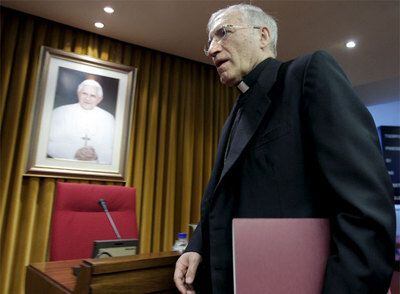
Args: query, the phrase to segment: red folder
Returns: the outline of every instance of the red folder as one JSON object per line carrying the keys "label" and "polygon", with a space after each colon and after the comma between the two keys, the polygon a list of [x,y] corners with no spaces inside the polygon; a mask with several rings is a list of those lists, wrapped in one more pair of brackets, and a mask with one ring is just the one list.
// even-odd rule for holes
{"label": "red folder", "polygon": [[240,294],[262,293],[285,294],[295,293],[300,294],[320,294],[322,290],[326,264],[329,252],[330,234],[328,219],[233,219],[233,249],[234,283],[235,293]]}

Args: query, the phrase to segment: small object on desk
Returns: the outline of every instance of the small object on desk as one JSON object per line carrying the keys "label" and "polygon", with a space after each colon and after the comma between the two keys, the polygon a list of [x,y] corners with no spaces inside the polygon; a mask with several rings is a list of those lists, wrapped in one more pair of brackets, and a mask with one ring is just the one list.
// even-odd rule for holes
{"label": "small object on desk", "polygon": [[95,258],[102,258],[122,256],[129,256],[138,254],[139,244],[137,239],[117,239],[115,240],[96,240],[92,243],[94,244],[93,248],[92,257]]}
{"label": "small object on desk", "polygon": [[180,232],[182,233],[178,233],[177,236],[178,238],[172,248],[173,251],[176,251],[182,253],[186,248],[188,244],[187,234]]}

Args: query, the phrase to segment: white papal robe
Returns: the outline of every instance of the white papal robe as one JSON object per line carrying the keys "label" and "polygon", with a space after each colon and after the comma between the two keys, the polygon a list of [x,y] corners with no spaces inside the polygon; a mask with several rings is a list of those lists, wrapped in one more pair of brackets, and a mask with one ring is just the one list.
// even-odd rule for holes
{"label": "white papal robe", "polygon": [[112,156],[114,136],[114,127],[115,121],[113,115],[106,111],[98,107],[88,110],[81,107],[79,103],[57,107],[53,110],[52,114],[49,138],[48,149],[47,153],[50,157],[62,159],[75,159],[75,154],[77,150],[85,146],[90,146],[94,148],[98,158],[96,161],[101,164],[112,164]]}

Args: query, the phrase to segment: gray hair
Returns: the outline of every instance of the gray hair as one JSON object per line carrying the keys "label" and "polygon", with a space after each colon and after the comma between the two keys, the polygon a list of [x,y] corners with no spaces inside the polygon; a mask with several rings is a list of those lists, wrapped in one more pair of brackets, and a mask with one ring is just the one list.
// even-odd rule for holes
{"label": "gray hair", "polygon": [[96,90],[96,95],[99,97],[103,97],[103,91],[101,85],[96,81],[91,79],[87,79],[80,83],[77,89],[78,94],[80,92],[81,92],[83,87],[86,86],[91,86],[95,88]]}
{"label": "gray hair", "polygon": [[219,10],[212,14],[209,20],[207,28],[209,33],[214,23],[217,18],[225,14],[234,12],[238,12],[242,14],[243,20],[247,22],[248,25],[265,27],[269,30],[271,41],[269,45],[269,48],[276,58],[277,52],[277,47],[278,29],[276,21],[273,17],[265,12],[260,8],[252,5],[246,4],[237,4]]}

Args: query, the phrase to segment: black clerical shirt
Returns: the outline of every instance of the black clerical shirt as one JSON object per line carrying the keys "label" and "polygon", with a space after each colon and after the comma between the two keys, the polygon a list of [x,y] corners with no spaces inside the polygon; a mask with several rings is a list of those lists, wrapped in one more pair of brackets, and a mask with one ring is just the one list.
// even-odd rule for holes
{"label": "black clerical shirt", "polygon": [[252,87],[257,80],[260,74],[267,65],[273,58],[268,58],[258,64],[252,71],[246,75],[243,79],[244,84],[248,87],[244,92],[240,94],[237,100],[234,112],[235,119],[231,127],[226,147],[225,152],[225,161],[229,154],[231,143],[236,133],[237,127],[240,121],[242,114],[242,110],[245,106],[251,95],[252,91]]}

